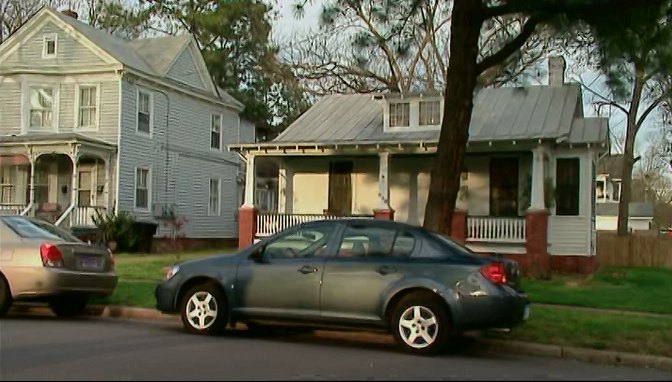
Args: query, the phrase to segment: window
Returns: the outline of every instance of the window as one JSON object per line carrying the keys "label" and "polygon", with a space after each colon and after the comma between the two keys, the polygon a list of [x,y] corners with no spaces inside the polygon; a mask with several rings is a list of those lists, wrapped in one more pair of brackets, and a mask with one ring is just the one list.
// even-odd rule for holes
{"label": "window", "polygon": [[326,249],[330,234],[334,229],[334,225],[311,225],[307,227],[301,227],[281,235],[281,236],[267,244],[264,250],[264,256],[270,259],[288,259],[327,256]]}
{"label": "window", "polygon": [[136,180],[135,201],[135,205],[136,209],[141,209],[148,210],[150,201],[151,182],[150,171],[148,168],[136,168]]}
{"label": "window", "polygon": [[68,232],[58,227],[38,219],[31,219],[19,216],[6,216],[0,218],[4,223],[20,236],[26,239],[61,240],[72,243],[81,243],[81,240],[80,240]]}
{"label": "window", "polygon": [[599,179],[601,180],[596,180],[596,197],[597,201],[605,201],[606,199],[606,184],[605,180]]}
{"label": "window", "polygon": [[518,207],[519,181],[518,173],[519,167],[518,158],[492,158],[490,162],[490,171],[489,175],[490,179],[490,215],[498,217],[513,217],[518,216]]}
{"label": "window", "polygon": [[97,110],[98,88],[94,85],[86,85],[84,86],[79,86],[78,107],[78,127],[83,128],[96,128],[98,124],[97,121]]}
{"label": "window", "polygon": [[620,202],[621,194],[622,189],[621,180],[612,180],[611,183],[612,191],[611,192],[612,201],[616,202]]}
{"label": "window", "polygon": [[211,148],[217,149],[221,149],[221,127],[222,127],[221,123],[222,119],[221,114],[211,114]]}
{"label": "window", "polygon": [[346,229],[339,251],[339,257],[408,257],[412,251],[415,245],[415,239],[410,235],[403,233],[399,233],[394,229],[364,226],[351,226]]}
{"label": "window", "polygon": [[14,204],[14,196],[12,180],[12,167],[6,166],[1,168],[0,169],[0,187],[0,203],[9,204]]}
{"label": "window", "polygon": [[138,94],[137,117],[137,131],[150,135],[151,135],[152,121],[152,97],[150,93],[143,91],[139,91]]}
{"label": "window", "polygon": [[212,179],[211,177],[209,185],[209,215],[221,215],[220,204],[220,198],[221,194],[220,187],[221,182],[220,179]]}
{"label": "window", "polygon": [[440,110],[440,101],[421,101],[419,105],[419,126],[438,125],[441,123],[440,118],[441,113]]}
{"label": "window", "polygon": [[556,164],[556,215],[573,216],[579,215],[579,200],[580,162],[579,158],[558,158]]}
{"label": "window", "polygon": [[53,116],[54,112],[54,96],[55,92],[53,87],[39,86],[29,86],[29,127],[35,129],[53,129],[54,125],[54,120]]}
{"label": "window", "polygon": [[57,45],[58,35],[54,33],[50,34],[43,35],[43,45],[42,58],[53,58],[57,56]]}
{"label": "window", "polygon": [[410,103],[391,103],[389,106],[389,110],[390,114],[389,119],[389,127],[409,127]]}
{"label": "window", "polygon": [[78,200],[79,206],[90,206],[92,197],[92,174],[91,170],[82,170],[79,172],[78,195]]}

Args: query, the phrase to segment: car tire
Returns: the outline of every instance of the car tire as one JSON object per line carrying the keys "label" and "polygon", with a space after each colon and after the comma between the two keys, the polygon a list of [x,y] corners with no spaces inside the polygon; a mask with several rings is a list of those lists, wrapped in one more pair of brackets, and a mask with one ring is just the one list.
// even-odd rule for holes
{"label": "car tire", "polygon": [[397,343],[401,349],[412,354],[425,355],[432,355],[442,350],[447,342],[451,331],[450,315],[445,305],[436,298],[428,293],[412,293],[402,298],[394,308],[390,324],[390,328]]}
{"label": "car tire", "polygon": [[88,300],[88,296],[59,296],[52,298],[49,302],[49,307],[56,316],[65,318],[78,316],[84,314]]}
{"label": "car tire", "polygon": [[194,334],[212,335],[221,333],[225,330],[228,320],[228,309],[224,293],[216,285],[210,284],[201,284],[193,287],[186,291],[181,301],[180,308],[180,312],[183,324],[187,331]]}
{"label": "car tire", "polygon": [[9,286],[7,282],[2,274],[0,274],[0,317],[3,317],[9,310],[12,304],[12,299],[11,292]]}

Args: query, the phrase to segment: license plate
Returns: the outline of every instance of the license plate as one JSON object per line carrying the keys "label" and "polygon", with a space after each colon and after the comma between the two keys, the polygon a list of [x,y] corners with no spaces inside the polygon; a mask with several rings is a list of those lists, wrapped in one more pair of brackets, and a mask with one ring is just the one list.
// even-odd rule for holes
{"label": "license plate", "polygon": [[96,270],[100,269],[100,259],[95,257],[81,257],[80,262],[80,264],[81,268],[85,269]]}
{"label": "license plate", "polygon": [[528,305],[526,305],[524,309],[523,320],[527,320],[529,319],[530,311],[530,306]]}

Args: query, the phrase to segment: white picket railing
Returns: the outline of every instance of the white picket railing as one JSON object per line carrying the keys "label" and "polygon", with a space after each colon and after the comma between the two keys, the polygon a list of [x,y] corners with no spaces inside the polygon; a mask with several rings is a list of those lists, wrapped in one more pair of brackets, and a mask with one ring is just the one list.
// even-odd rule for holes
{"label": "white picket railing", "polygon": [[100,206],[77,206],[73,212],[71,226],[76,227],[95,227],[95,223],[92,216],[96,216],[96,211],[98,211],[102,214],[104,214],[107,208]]}
{"label": "white picket railing", "polygon": [[0,204],[0,214],[19,215],[21,215],[26,208],[27,208],[27,204],[13,204],[3,203],[5,204]]}
{"label": "white picket railing", "polygon": [[526,241],[526,227],[524,218],[510,218],[488,217],[467,217],[467,241],[478,242],[509,243],[521,243]]}
{"label": "white picket railing", "polygon": [[259,213],[257,216],[257,227],[255,236],[259,238],[270,236],[276,233],[293,226],[312,221],[321,220],[334,220],[348,218],[366,218],[371,219],[374,217],[369,215],[347,216],[343,216],[319,214],[302,214],[280,213]]}

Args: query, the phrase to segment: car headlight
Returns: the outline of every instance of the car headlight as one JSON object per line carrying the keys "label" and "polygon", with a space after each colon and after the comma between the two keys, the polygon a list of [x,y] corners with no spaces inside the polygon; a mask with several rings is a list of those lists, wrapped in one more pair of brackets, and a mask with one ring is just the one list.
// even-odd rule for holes
{"label": "car headlight", "polygon": [[178,265],[174,265],[176,266],[169,267],[167,271],[166,272],[166,279],[169,279],[176,275],[179,272],[180,268]]}

